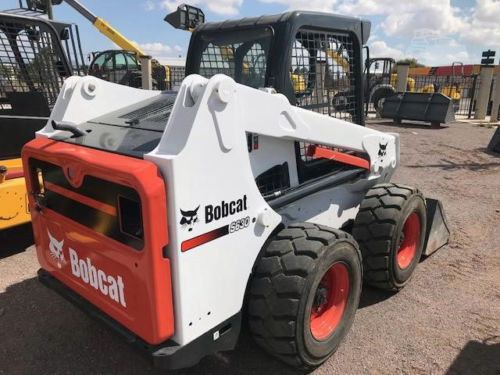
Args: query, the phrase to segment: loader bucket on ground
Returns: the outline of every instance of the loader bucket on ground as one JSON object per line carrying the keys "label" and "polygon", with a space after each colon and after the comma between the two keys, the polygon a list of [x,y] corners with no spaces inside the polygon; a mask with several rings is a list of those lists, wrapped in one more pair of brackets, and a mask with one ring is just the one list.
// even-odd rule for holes
{"label": "loader bucket on ground", "polygon": [[449,226],[447,222],[441,202],[438,200],[430,198],[426,198],[427,210],[427,224],[423,255],[428,256],[448,243],[450,235]]}
{"label": "loader bucket on ground", "polygon": [[425,93],[399,92],[396,95],[386,98],[381,112],[381,118],[391,118],[398,122],[402,120],[409,120],[429,122],[433,125],[438,125],[442,123],[447,123],[454,122],[455,118],[452,100],[441,93]]}
{"label": "loader bucket on ground", "polygon": [[500,153],[500,125],[496,130],[494,134],[489,143],[488,148],[489,151]]}

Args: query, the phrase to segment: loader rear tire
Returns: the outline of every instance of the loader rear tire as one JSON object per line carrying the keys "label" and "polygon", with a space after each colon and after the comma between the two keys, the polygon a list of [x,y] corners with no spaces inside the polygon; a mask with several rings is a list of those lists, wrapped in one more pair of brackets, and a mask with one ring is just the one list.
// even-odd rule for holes
{"label": "loader rear tire", "polygon": [[418,189],[404,185],[387,183],[378,185],[369,190],[361,204],[353,225],[353,235],[360,247],[363,258],[363,265],[364,279],[367,284],[383,289],[396,291],[402,289],[409,281],[420,259],[424,246],[426,222],[426,206],[424,197]]}
{"label": "loader rear tire", "polygon": [[375,111],[380,115],[385,101],[388,97],[394,96],[396,93],[395,89],[391,87],[378,87],[373,93],[372,91],[371,100],[372,101]]}
{"label": "loader rear tire", "polygon": [[362,281],[361,255],[354,239],[343,231],[309,223],[298,223],[280,231],[267,245],[256,264],[250,285],[248,306],[249,326],[255,341],[268,352],[289,364],[302,369],[311,369],[321,364],[333,354],[351,326],[359,303]]}

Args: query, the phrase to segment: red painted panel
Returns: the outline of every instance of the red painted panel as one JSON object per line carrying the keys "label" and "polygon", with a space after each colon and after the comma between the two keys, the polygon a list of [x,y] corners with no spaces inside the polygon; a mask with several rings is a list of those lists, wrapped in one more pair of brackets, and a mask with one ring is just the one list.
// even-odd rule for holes
{"label": "red painted panel", "polygon": [[[29,203],[32,219],[38,260],[42,267],[66,285],[150,344],[158,344],[170,338],[174,332],[174,322],[169,259],[163,257],[163,248],[168,244],[166,194],[164,181],[157,167],[151,162],[38,137],[24,146],[22,154],[28,192],[33,192],[38,183],[36,176],[29,173],[29,159],[33,158],[61,166],[64,171],[72,170],[71,185],[78,186],[86,175],[92,176],[136,189],[141,199],[144,234],[144,248],[139,251],[46,208],[37,211],[33,194],[29,194]],[[73,194],[70,198],[87,205],[96,203]],[[96,218],[95,226],[102,225]]]}

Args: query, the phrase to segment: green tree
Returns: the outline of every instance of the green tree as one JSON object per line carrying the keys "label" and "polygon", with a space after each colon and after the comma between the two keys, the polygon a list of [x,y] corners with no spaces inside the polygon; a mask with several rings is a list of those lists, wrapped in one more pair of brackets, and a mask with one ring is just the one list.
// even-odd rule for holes
{"label": "green tree", "polygon": [[425,67],[425,65],[421,63],[418,62],[416,58],[404,58],[406,59],[399,60],[398,59],[397,64],[409,64],[411,68],[416,67]]}

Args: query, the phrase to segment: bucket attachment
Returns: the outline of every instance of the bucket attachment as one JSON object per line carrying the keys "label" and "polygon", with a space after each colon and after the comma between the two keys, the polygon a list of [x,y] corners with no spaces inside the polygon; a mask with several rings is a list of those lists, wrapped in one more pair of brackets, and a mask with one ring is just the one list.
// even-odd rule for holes
{"label": "bucket attachment", "polygon": [[449,242],[450,232],[441,202],[438,200],[430,198],[426,198],[427,212],[427,224],[423,255],[428,256]]}
{"label": "bucket attachment", "polygon": [[500,125],[496,130],[492,138],[489,143],[488,148],[489,151],[500,153]]}
{"label": "bucket attachment", "polygon": [[178,6],[176,11],[167,15],[163,20],[167,22],[177,29],[192,31],[198,26],[205,22],[205,15],[201,9],[190,5],[182,4]]}
{"label": "bucket attachment", "polygon": [[442,123],[449,123],[455,121],[454,110],[452,100],[446,96],[440,93],[424,93],[400,92],[395,95],[385,99],[381,114],[381,118],[393,118],[398,124],[402,120],[409,120],[429,122],[434,126],[438,126]]}

